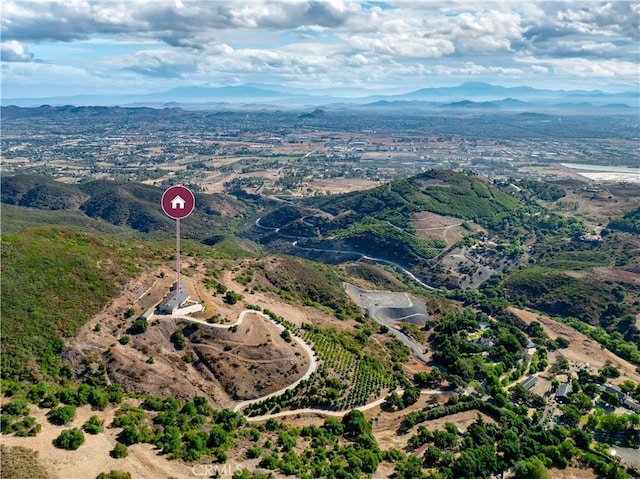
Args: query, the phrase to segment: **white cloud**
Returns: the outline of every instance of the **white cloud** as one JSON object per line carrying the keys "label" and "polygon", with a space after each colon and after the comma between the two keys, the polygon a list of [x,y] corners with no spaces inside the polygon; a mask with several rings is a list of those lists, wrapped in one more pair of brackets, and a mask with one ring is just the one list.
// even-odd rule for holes
{"label": "white cloud", "polygon": [[454,52],[454,46],[449,40],[443,39],[434,39],[408,34],[402,34],[388,35],[377,38],[358,36],[351,37],[349,40],[350,45],[361,54],[371,53],[385,55],[408,58],[431,58],[440,57]]}
{"label": "white cloud", "polygon": [[518,62],[538,64],[537,67],[544,66],[557,74],[570,77],[572,76],[584,78],[611,78],[618,77],[622,80],[635,80],[637,83],[638,75],[638,64],[630,62],[618,60],[595,60],[584,58],[552,58],[542,60],[538,58],[519,58]]}
{"label": "white cloud", "polygon": [[536,73],[537,74],[545,75],[549,73],[549,69],[541,65],[532,65],[530,68],[532,72]]}
{"label": "white cloud", "polygon": [[23,43],[13,40],[0,43],[0,57],[2,61],[11,62],[29,62],[34,61],[34,57],[33,53],[30,53],[28,47]]}
{"label": "white cloud", "polygon": [[[390,0],[383,5],[373,2],[338,0],[76,0],[54,1],[4,0],[2,20],[3,62],[34,62],[33,50],[45,62],[74,65],[95,81],[110,77],[113,86],[131,86],[135,78],[139,83],[188,82],[272,82],[329,87],[340,84],[398,85],[438,78],[441,83],[481,76],[490,81],[518,78],[535,81],[573,77],[594,83],[617,76],[626,84],[638,75],[637,43],[640,2],[536,1]],[[54,50],[59,43],[81,46],[86,51],[95,46],[94,58],[74,54],[71,48]],[[20,81],[15,70],[4,71],[3,83]]]}

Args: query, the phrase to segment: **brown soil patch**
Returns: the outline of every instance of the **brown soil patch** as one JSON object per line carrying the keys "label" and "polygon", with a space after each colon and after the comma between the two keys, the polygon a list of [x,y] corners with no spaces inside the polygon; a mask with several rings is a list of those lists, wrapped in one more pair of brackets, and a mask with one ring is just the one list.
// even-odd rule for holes
{"label": "brown soil patch", "polygon": [[315,179],[308,186],[309,189],[320,192],[331,192],[332,194],[345,193],[356,191],[361,191],[371,189],[379,186],[379,182],[371,181],[373,180],[354,178],[335,178],[331,179]]}
{"label": "brown soil patch", "polygon": [[584,467],[569,466],[563,469],[554,468],[548,469],[550,476],[554,479],[596,479],[598,477],[592,469]]}
{"label": "brown soil patch", "polygon": [[466,229],[461,226],[462,220],[429,212],[421,212],[412,216],[411,225],[416,232],[416,236],[423,239],[431,238],[436,239],[440,239],[446,241],[448,245],[452,245],[460,240],[468,233]]}
{"label": "brown soil patch", "polygon": [[564,356],[571,362],[578,364],[588,363],[591,368],[601,369],[607,361],[618,368],[621,372],[621,378],[610,380],[614,383],[621,382],[625,379],[630,379],[636,382],[640,382],[640,375],[636,371],[636,366],[605,349],[598,343],[567,325],[558,322],[543,314],[511,307],[508,310],[529,325],[532,321],[538,321],[552,340],[560,336],[568,339],[569,347],[556,351]]}
{"label": "brown soil patch", "polygon": [[46,410],[31,405],[31,413],[42,426],[42,430],[37,436],[25,438],[3,435],[2,444],[8,446],[19,446],[38,451],[38,460],[47,471],[50,478],[69,479],[88,479],[97,477],[101,472],[108,472],[115,469],[130,472],[135,479],[153,479],[171,477],[191,477],[190,467],[179,461],[170,461],[158,455],[155,447],[148,444],[139,444],[129,447],[129,456],[122,459],[114,459],[109,454],[117,442],[116,437],[121,430],[105,427],[104,432],[96,435],[85,434],[85,442],[75,452],[56,448],[51,444],[61,431],[74,427],[80,428],[87,419],[94,414],[104,419],[107,426],[111,423],[116,408],[111,407],[103,411],[94,411],[88,406],[78,408],[75,419],[67,426],[53,426],[46,420]]}
{"label": "brown soil patch", "polygon": [[188,337],[198,358],[196,368],[202,371],[204,375],[210,372],[234,400],[254,399],[278,391],[283,387],[296,381],[308,368],[310,359],[296,342],[286,343],[280,336],[280,332],[273,323],[267,322],[260,316],[254,314],[247,316],[236,332],[226,329],[203,327]]}
{"label": "brown soil patch", "polygon": [[[561,206],[567,202],[576,204],[575,214],[580,214],[591,220],[594,226],[606,226],[611,218],[621,217],[627,212],[634,209],[640,205],[640,185],[633,183],[607,182],[599,182],[595,187],[584,181],[559,181],[555,183],[564,188],[567,194],[556,202],[540,202],[552,209]],[[575,174],[575,169],[568,172]]]}
{"label": "brown soil patch", "polygon": [[[409,439],[415,434],[419,425],[416,426],[406,434],[398,435],[397,430],[403,416],[407,414],[408,410],[401,411],[402,415],[400,418],[390,420],[381,416],[373,425],[373,430],[375,438],[382,449],[394,448],[406,451]],[[445,423],[454,423],[460,430],[465,431],[470,425],[476,421],[479,414],[482,417],[485,423],[496,423],[493,419],[486,415],[476,410],[470,410],[429,421],[419,424],[426,427],[431,431],[444,428]],[[428,397],[422,400],[429,401]]]}
{"label": "brown soil patch", "polygon": [[[117,341],[125,334],[133,319],[143,313],[161,300],[175,280],[175,273],[169,265],[144,273],[125,287],[120,295],[99,314],[82,327],[78,335],[70,341],[63,357],[81,374],[89,368],[95,371],[100,363],[106,363],[109,379],[121,384],[126,391],[152,395],[188,398],[198,395],[208,397],[215,407],[231,407],[235,400],[256,398],[276,391],[294,382],[303,375],[309,364],[309,357],[293,343],[286,343],[280,336],[280,331],[270,322],[259,316],[249,314],[235,332],[202,324],[195,328],[188,321],[165,318],[157,322],[152,320],[146,332],[138,335],[130,335],[130,344],[122,345]],[[186,257],[183,266],[183,280],[189,287],[192,297],[203,301],[206,306],[205,311],[195,316],[205,319],[216,315],[221,323],[234,324],[245,307],[245,301],[229,306],[220,295],[216,296],[201,283],[206,271],[204,263]],[[248,294],[243,286],[233,280],[234,274],[230,268],[223,271],[220,280],[229,289],[244,295],[246,303],[257,304],[299,324],[305,322],[330,321],[329,316],[313,308],[300,308],[288,304],[272,293]],[[170,337],[178,329],[188,328],[185,334],[185,349],[177,350]],[[124,313],[132,307],[135,313],[131,319],[124,319]],[[185,362],[182,357],[189,353],[194,362]],[[99,322],[102,328],[99,332],[94,329]]]}

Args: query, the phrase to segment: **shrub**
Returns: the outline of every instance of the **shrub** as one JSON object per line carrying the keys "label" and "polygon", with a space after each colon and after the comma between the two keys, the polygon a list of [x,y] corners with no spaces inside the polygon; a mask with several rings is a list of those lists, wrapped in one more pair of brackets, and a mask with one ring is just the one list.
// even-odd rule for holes
{"label": "shrub", "polygon": [[76,407],[71,405],[66,405],[51,409],[47,415],[51,423],[58,425],[63,425],[69,423],[75,416],[76,411]]}
{"label": "shrub", "polygon": [[282,332],[281,335],[282,339],[289,343],[292,341],[291,335],[289,330],[285,328]]}
{"label": "shrub", "polygon": [[132,479],[132,477],[130,473],[116,470],[113,470],[108,473],[100,473],[97,477],[96,479]]}
{"label": "shrub", "polygon": [[114,448],[110,453],[110,455],[114,458],[118,459],[120,458],[124,458],[128,456],[128,450],[127,446],[119,442],[117,442]]}
{"label": "shrub", "polygon": [[148,326],[148,323],[146,319],[142,318],[137,318],[127,330],[127,333],[132,334],[139,334],[143,333],[147,330]]}
{"label": "shrub", "polygon": [[73,428],[74,429],[63,430],[60,434],[54,441],[54,446],[58,448],[70,450],[75,450],[79,448],[84,442],[84,435],[81,429]]}
{"label": "shrub", "polygon": [[18,416],[21,415],[29,415],[28,402],[24,399],[16,398],[3,407],[2,408],[2,412],[6,414]]}
{"label": "shrub", "polygon": [[83,424],[82,429],[86,432],[90,434],[97,434],[103,431],[104,420],[99,419],[97,415],[93,415]]}
{"label": "shrub", "polygon": [[256,445],[249,448],[248,449],[246,454],[247,458],[259,458],[262,453],[262,449],[261,447]]}

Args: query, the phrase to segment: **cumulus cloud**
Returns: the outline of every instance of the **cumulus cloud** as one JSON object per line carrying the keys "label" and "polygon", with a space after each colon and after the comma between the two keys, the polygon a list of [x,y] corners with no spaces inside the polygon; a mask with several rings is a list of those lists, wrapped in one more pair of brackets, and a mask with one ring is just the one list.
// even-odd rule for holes
{"label": "cumulus cloud", "polygon": [[34,54],[29,51],[26,45],[20,42],[13,40],[0,43],[0,57],[2,61],[9,62],[29,62],[34,61]]}
{"label": "cumulus cloud", "polygon": [[330,0],[250,1],[244,2],[201,1],[177,2],[173,0],[93,1],[85,0],[71,0],[63,2],[30,3],[8,0],[5,5],[2,26],[2,37],[8,39],[35,41],[72,41],[86,38],[92,34],[113,34],[124,33],[162,36],[171,31],[170,37],[192,36],[203,30],[218,30],[244,28],[251,29],[292,29],[304,26],[317,26],[329,28],[337,28],[344,24],[350,17],[362,11],[359,5],[352,3],[345,5],[342,1]]}
{"label": "cumulus cloud", "polygon": [[594,2],[574,1],[561,3],[540,3],[544,8],[544,14],[531,20],[528,24],[524,35],[530,44],[532,52],[540,56],[565,57],[599,57],[606,60],[612,56],[632,61],[638,61],[637,44],[639,39],[640,3],[627,1]]}
{"label": "cumulus cloud", "polygon": [[632,1],[610,1],[606,2],[573,4],[558,12],[557,17],[559,24],[567,28],[574,29],[580,32],[605,35],[609,36],[620,35],[629,39],[637,40],[639,36],[638,23],[640,19],[640,3]]}
{"label": "cumulus cloud", "polygon": [[350,37],[349,42],[352,47],[361,53],[371,53],[398,57],[413,58],[431,58],[440,57],[454,52],[454,47],[451,41],[444,39],[436,39],[414,34],[406,33],[407,34],[388,35],[378,38],[359,36]]}
{"label": "cumulus cloud", "polygon": [[[4,0],[1,23],[3,62],[34,62],[35,44],[46,44],[48,53],[58,44],[82,42],[83,49],[96,45],[96,57],[77,65],[89,75],[161,80],[232,82],[268,81],[325,87],[348,82],[363,84],[404,83],[408,79],[440,75],[450,79],[483,76],[487,79],[565,76],[607,78],[612,72],[627,82],[637,81],[638,58],[637,49],[640,3],[628,1],[551,1],[389,0],[383,3],[360,0],[110,0],[65,0],[40,2]],[[70,56],[62,63],[71,65],[76,60]]]}

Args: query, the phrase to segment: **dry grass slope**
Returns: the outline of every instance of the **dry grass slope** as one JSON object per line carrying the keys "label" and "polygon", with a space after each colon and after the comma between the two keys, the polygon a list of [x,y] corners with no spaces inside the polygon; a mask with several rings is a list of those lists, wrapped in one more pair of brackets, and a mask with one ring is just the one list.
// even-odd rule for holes
{"label": "dry grass slope", "polygon": [[0,467],[3,479],[51,479],[44,468],[37,460],[38,453],[30,449],[19,446],[10,447],[4,446],[0,446]]}

